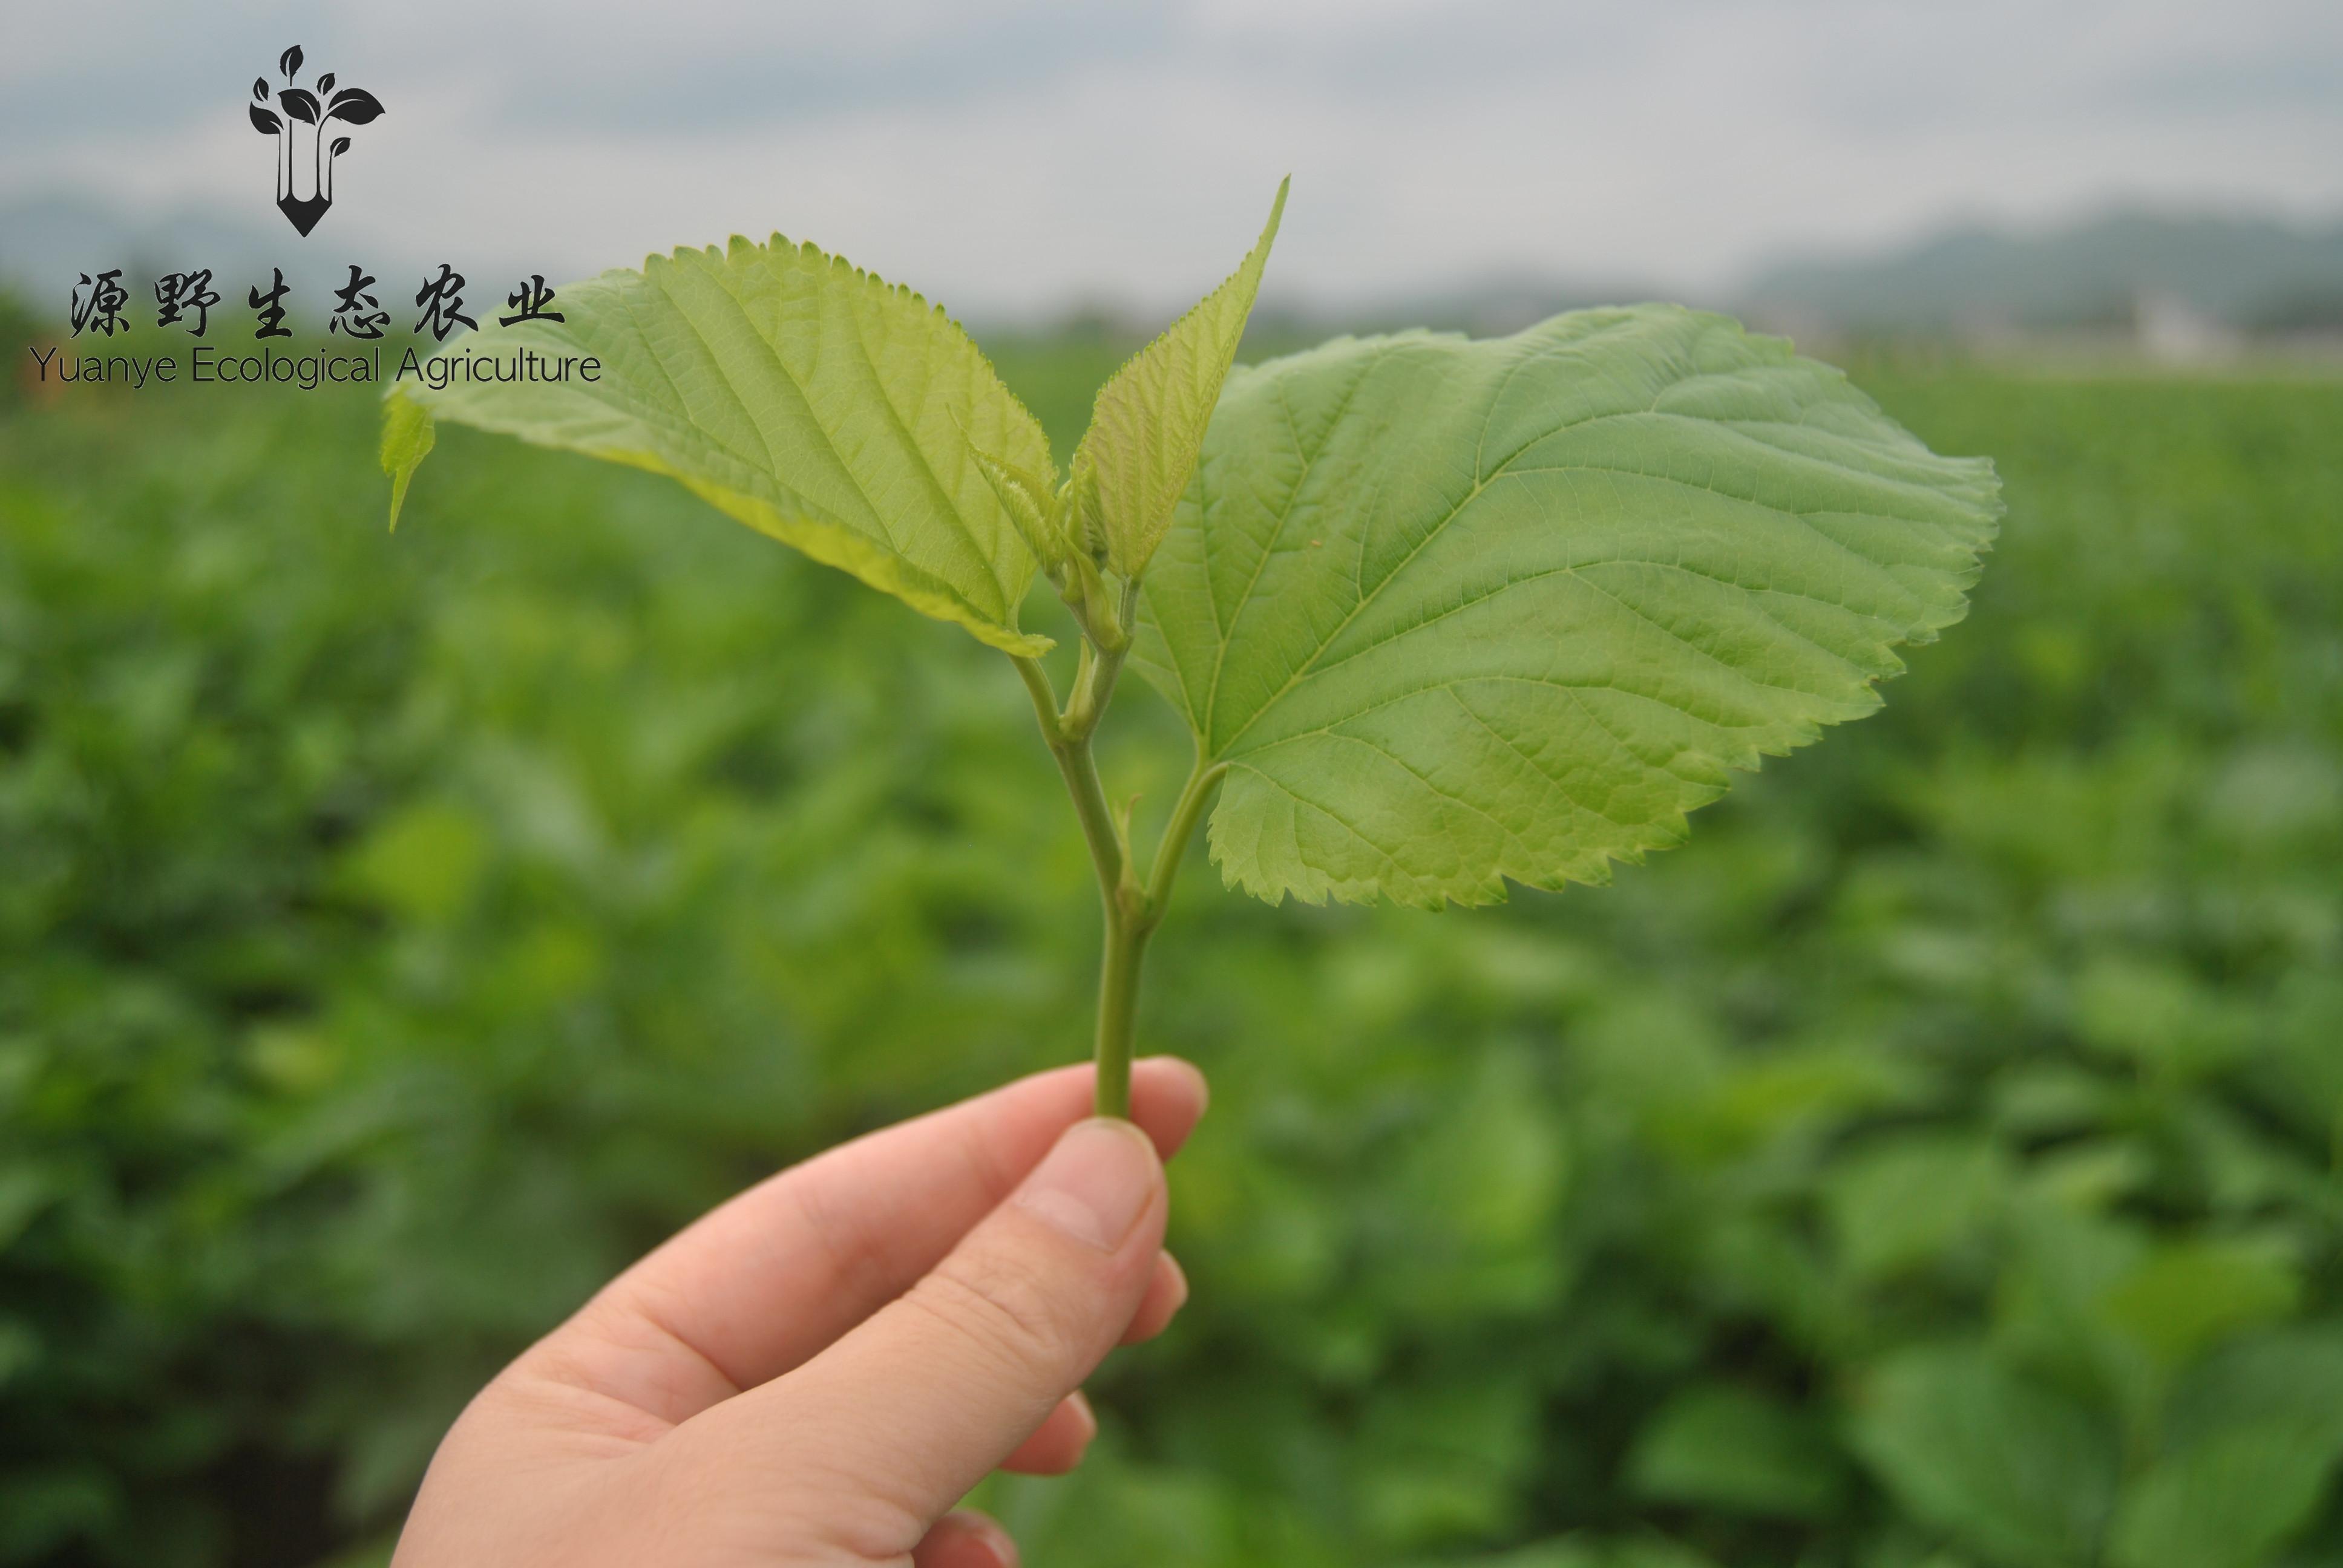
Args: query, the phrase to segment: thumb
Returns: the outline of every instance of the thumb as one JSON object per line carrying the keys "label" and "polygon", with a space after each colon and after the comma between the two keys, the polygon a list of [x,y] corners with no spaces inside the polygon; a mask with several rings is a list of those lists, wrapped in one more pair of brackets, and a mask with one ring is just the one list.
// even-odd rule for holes
{"label": "thumb", "polygon": [[793,1372],[711,1409],[685,1428],[700,1427],[729,1464],[750,1463],[758,1491],[799,1493],[799,1518],[850,1532],[850,1545],[880,1557],[909,1550],[975,1483],[1003,1461],[1097,1365],[1128,1326],[1151,1279],[1164,1229],[1168,1199],[1161,1167],[1149,1136],[1127,1121],[1095,1119],[1071,1127],[1021,1185],[911,1290]]}

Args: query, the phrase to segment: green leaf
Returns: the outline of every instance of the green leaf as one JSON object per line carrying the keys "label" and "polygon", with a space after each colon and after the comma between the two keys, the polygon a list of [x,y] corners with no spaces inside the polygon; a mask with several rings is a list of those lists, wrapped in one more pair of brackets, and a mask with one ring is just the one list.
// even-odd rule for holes
{"label": "green leaf", "polygon": [[2115,1491],[2117,1463],[2112,1435],[2087,1411],[2062,1394],[2012,1372],[1979,1348],[1957,1346],[1918,1349],[1896,1355],[1875,1373],[1852,1435],[1857,1451],[1911,1513],[1959,1543],[2010,1568],[2057,1568],[2091,1560]]}
{"label": "green leaf", "polygon": [[1672,1400],[1641,1430],[1628,1462],[1627,1477],[1637,1493],[1655,1501],[1718,1508],[1765,1516],[1820,1520],[1831,1518],[1842,1503],[1845,1478],[1841,1462],[1808,1421],[1775,1401],[1735,1388],[1695,1387]]}
{"label": "green leaf", "polygon": [[1047,479],[971,446],[971,454],[979,469],[1029,548],[1042,566],[1052,567],[1065,557],[1068,546],[1057,530],[1057,518],[1051,493],[1054,487]]}
{"label": "green leaf", "polygon": [[1415,1548],[1459,1539],[1486,1539],[1500,1533],[1518,1510],[1522,1489],[1532,1484],[1541,1431],[1538,1392],[1524,1379],[1452,1378],[1423,1383],[1399,1381],[1363,1401],[1355,1432],[1359,1480],[1354,1505],[1367,1538]]}
{"label": "green leaf", "polygon": [[1608,1540],[1593,1535],[1574,1534],[1492,1554],[1480,1553],[1438,1560],[1423,1568],[1716,1568],[1713,1559],[1662,1536]]}
{"label": "green leaf", "polygon": [[1115,373],[1097,394],[1091,423],[1071,465],[1087,487],[1095,477],[1095,514],[1085,518],[1100,536],[1110,568],[1127,578],[1139,577],[1153,556],[1194,473],[1210,422],[1250,315],[1286,200],[1290,180],[1282,183],[1267,222],[1255,246],[1229,278]]}
{"label": "green leaf", "polygon": [[389,528],[395,531],[413,473],[436,444],[436,431],[431,415],[401,388],[394,388],[386,399],[384,427],[380,447],[380,464],[393,482],[389,510]]}
{"label": "green leaf", "polygon": [[2332,1324],[2292,1326],[2243,1337],[2209,1354],[2189,1370],[2174,1390],[2164,1424],[2169,1451],[2130,1486],[2121,1503],[2113,1532],[2114,1556],[2126,1568],[2220,1568],[2258,1563],[2300,1529],[2328,1492],[2343,1455],[2343,1331]]}
{"label": "green leaf", "polygon": [[2305,1441],[2307,1432],[2300,1423],[2280,1422],[2233,1429],[2212,1435],[2158,1462],[2127,1490],[2111,1533],[2111,1556],[2123,1568],[2252,1568],[2305,1524],[2324,1499],[2336,1462],[2333,1448]]}
{"label": "green leaf", "polygon": [[1719,317],[1649,306],[1564,315],[1507,339],[1419,334],[1336,343],[1232,375],[1177,520],[1149,572],[1140,665],[1185,715],[1206,758],[1231,764],[1209,838],[1226,879],[1262,897],[1477,903],[1503,899],[1507,878],[1539,889],[1607,879],[1610,862],[1681,841],[1687,811],[1721,795],[1731,775],[1878,707],[1874,683],[1902,668],[1892,650],[1958,619],[2000,508],[1989,463],[1936,457],[1834,371]]}
{"label": "green leaf", "polygon": [[1972,1134],[1912,1134],[1843,1159],[1829,1175],[1824,1194],[1844,1261],[1855,1276],[1878,1279],[1932,1261],[1978,1232],[1996,1211],[2005,1184],[2004,1163],[1991,1140]]}
{"label": "green leaf", "polygon": [[2293,1325],[2241,1337],[2210,1353],[2187,1372],[2174,1391],[2166,1426],[2173,1441],[2187,1444],[2229,1428],[2294,1424],[2302,1430],[2305,1442],[2334,1457],[2343,1458],[2343,1324],[2332,1322],[2318,1325]]}
{"label": "green leaf", "polygon": [[683,250],[558,290],[554,307],[567,318],[486,327],[452,348],[509,364],[519,350],[598,359],[599,378],[553,382],[454,380],[442,391],[409,379],[392,389],[384,457],[394,475],[394,506],[420,455],[407,403],[431,416],[667,474],[732,517],[1013,654],[1038,654],[1052,643],[1018,629],[1017,611],[1034,571],[1034,556],[970,449],[978,447],[1000,463],[1042,475],[1054,471],[1045,434],[956,323],[915,294],[778,235],[762,246],[736,236],[727,249]]}
{"label": "green leaf", "polygon": [[2184,1363],[2210,1344],[2243,1328],[2286,1317],[2295,1310],[2302,1290],[2290,1252],[2283,1244],[2263,1237],[2188,1239],[2156,1248],[2108,1292],[2102,1305],[2107,1318],[2167,1367]]}

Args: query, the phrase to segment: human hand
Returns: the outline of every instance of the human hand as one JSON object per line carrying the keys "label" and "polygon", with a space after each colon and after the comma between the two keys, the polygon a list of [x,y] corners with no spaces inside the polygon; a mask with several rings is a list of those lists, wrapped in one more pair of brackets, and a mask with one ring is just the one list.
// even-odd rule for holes
{"label": "human hand", "polygon": [[1112,1346],[1159,1333],[1186,1298],[1185,1279],[1161,1243],[1168,1203],[1161,1165],[1184,1141],[1207,1103],[1203,1077],[1183,1060],[1156,1057],[1134,1064],[1131,1124],[1086,1120],[1093,1079],[1086,1066],[1049,1072],[854,1141],[779,1174],[714,1211],[634,1266],[493,1380],[462,1413],[436,1453],[393,1558],[393,1568],[765,1568],[769,1565],[911,1563],[920,1568],[1014,1568],[1016,1551],[996,1523],[952,1505],[991,1469],[1059,1474],[1078,1463],[1096,1427],[1078,1386]]}

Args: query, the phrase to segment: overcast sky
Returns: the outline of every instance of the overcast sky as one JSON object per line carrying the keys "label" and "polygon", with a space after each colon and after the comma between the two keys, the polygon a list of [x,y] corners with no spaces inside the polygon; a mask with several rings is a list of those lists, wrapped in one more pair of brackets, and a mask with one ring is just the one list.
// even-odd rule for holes
{"label": "overcast sky", "polygon": [[[970,314],[1059,309],[1075,299],[1156,307],[1200,293],[1246,249],[1281,174],[1295,182],[1269,293],[1335,306],[1439,289],[1498,272],[1715,290],[1783,251],[1874,250],[1960,219],[2038,224],[2120,202],[2331,218],[2343,214],[2343,4],[2336,0],[1689,0],[1595,5],[1513,0],[1208,0],[1072,4],[1059,0],[407,0],[360,6],[172,0],[0,0],[0,203],[65,190],[141,214],[188,211],[271,226],[290,246],[382,244],[527,262],[561,278],[737,231],[807,237]],[[388,108],[338,166],[337,206],[310,241],[295,240],[269,206],[272,149],[244,117],[250,84],[297,41],[308,65],[374,93]]]}

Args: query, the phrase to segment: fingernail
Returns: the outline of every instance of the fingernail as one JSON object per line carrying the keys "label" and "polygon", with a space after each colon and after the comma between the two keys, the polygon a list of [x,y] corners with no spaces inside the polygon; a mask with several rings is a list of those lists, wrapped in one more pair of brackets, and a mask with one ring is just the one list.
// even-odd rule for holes
{"label": "fingernail", "polygon": [[1161,1255],[1171,1272],[1173,1283],[1173,1295],[1172,1311],[1176,1312],[1188,1301],[1190,1294],[1190,1286],[1183,1269],[1174,1256],[1167,1251]]}
{"label": "fingernail", "polygon": [[1088,1429],[1083,1441],[1085,1445],[1096,1438],[1099,1428],[1094,1411],[1083,1392],[1078,1388],[1068,1396],[1067,1402],[1072,1406]]}
{"label": "fingernail", "polygon": [[965,1536],[973,1540],[990,1555],[998,1568],[1019,1568],[1020,1555],[1017,1547],[1003,1527],[989,1516],[972,1510],[956,1509],[946,1516]]}
{"label": "fingernail", "polygon": [[1115,1251],[1137,1221],[1153,1192],[1158,1163],[1145,1135],[1126,1121],[1093,1118],[1071,1128],[1021,1189],[1014,1201],[1074,1240],[1106,1252]]}
{"label": "fingernail", "polygon": [[1211,1089],[1208,1078],[1197,1065],[1177,1056],[1159,1055],[1142,1059],[1144,1062],[1166,1064],[1191,1079],[1195,1086],[1199,1102],[1198,1116],[1200,1120],[1209,1111],[1211,1102]]}

